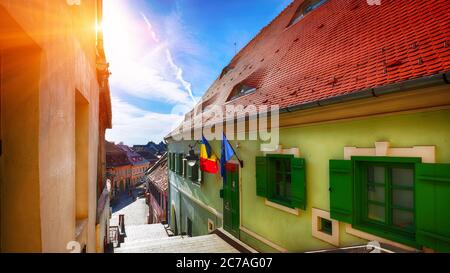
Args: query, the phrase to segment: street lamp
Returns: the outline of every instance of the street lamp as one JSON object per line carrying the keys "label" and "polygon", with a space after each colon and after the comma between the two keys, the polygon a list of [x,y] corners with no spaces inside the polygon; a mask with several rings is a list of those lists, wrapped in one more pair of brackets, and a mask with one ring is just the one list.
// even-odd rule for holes
{"label": "street lamp", "polygon": [[195,154],[194,147],[199,143],[197,142],[193,145],[189,145],[190,150],[189,151],[187,157],[186,155],[187,164],[191,167],[195,166],[197,163],[199,159],[199,156]]}

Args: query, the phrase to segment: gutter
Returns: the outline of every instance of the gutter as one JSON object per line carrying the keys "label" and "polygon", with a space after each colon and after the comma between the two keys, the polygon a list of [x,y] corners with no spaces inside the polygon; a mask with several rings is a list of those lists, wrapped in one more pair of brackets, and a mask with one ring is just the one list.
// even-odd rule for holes
{"label": "gutter", "polygon": [[[324,99],[318,101],[299,104],[283,108],[279,110],[279,114],[291,113],[292,112],[326,106],[345,102],[354,101],[367,98],[374,98],[389,94],[399,93],[421,88],[431,87],[433,86],[450,84],[450,71],[437,74],[431,76],[427,76],[415,79],[408,80],[397,83],[371,88],[364,89],[360,91],[342,95]],[[258,114],[249,116],[249,118],[257,118]],[[164,138],[166,140],[171,138],[170,134]],[[229,120],[224,120],[221,122],[226,122]],[[195,130],[200,128],[192,128]]]}
{"label": "gutter", "polygon": [[358,92],[351,93],[329,98],[313,102],[299,104],[280,109],[280,114],[287,113],[324,106],[367,98],[378,97],[384,95],[408,91],[413,89],[424,88],[444,84],[450,84],[450,70],[449,72],[441,73],[435,75],[418,78],[397,83],[373,88],[364,89]]}

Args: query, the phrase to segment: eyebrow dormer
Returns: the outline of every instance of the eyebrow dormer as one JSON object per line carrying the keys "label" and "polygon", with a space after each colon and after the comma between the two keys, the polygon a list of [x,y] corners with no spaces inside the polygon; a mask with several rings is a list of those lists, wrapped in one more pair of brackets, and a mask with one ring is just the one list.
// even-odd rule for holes
{"label": "eyebrow dormer", "polygon": [[305,17],[308,13],[316,9],[329,1],[327,0],[306,0],[299,6],[293,17],[287,27],[291,26],[295,24]]}

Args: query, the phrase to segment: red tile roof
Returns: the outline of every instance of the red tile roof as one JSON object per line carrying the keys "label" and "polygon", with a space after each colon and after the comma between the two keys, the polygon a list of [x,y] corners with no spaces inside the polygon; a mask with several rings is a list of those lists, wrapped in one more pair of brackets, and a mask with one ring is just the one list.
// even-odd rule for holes
{"label": "red tile roof", "polygon": [[377,87],[450,71],[450,5],[448,0],[413,1],[409,0],[382,0],[380,6],[368,5],[367,0],[331,0],[308,14],[297,23],[287,28],[298,7],[304,0],[295,0],[273,21],[267,26],[245,47],[237,54],[222,74],[205,93],[203,100],[209,104],[224,105],[234,87],[241,83],[253,85],[258,88],[257,92],[231,101],[235,105],[262,104],[278,104],[282,108],[295,105],[308,103],[359,91],[364,89]]}
{"label": "red tile roof", "polygon": [[131,165],[128,159],[126,152],[125,152],[113,143],[106,141],[105,140],[106,160],[106,164],[107,168],[111,168],[116,167]]}
{"label": "red tile roof", "polygon": [[160,160],[148,171],[148,175],[147,176],[149,180],[149,182],[153,184],[162,192],[163,192],[167,191],[168,187],[168,173],[167,156],[167,152],[166,154],[162,156]]}
{"label": "red tile roof", "polygon": [[133,150],[133,149],[126,145],[120,144],[119,144],[115,146],[119,147],[118,148],[123,150],[126,154],[131,165],[135,166],[138,165],[142,165],[150,163],[141,155]]}

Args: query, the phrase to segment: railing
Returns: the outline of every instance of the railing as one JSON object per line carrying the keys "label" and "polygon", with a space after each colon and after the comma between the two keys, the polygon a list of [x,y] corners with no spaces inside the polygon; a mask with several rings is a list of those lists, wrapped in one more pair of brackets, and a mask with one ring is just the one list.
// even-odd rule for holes
{"label": "railing", "polygon": [[110,226],[109,231],[109,237],[110,241],[113,245],[116,249],[116,247],[120,247],[120,230],[118,226]]}

